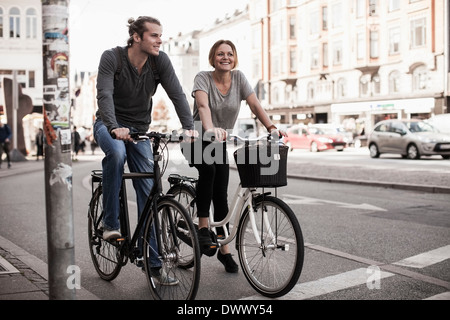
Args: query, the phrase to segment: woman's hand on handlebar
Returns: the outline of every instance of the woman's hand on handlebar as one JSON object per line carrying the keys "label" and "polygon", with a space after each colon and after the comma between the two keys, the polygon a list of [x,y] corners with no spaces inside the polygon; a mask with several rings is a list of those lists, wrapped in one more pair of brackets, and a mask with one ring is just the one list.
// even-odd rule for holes
{"label": "woman's hand on handlebar", "polygon": [[216,127],[206,130],[206,133],[208,137],[211,137],[211,141],[217,141],[219,142],[226,141],[227,137],[228,134],[226,130],[218,127]]}

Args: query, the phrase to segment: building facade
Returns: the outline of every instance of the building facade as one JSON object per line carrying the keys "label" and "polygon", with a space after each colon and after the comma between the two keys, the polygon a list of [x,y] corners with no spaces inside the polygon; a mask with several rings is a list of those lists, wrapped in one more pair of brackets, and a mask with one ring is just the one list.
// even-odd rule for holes
{"label": "building facade", "polygon": [[448,24],[448,1],[442,0],[250,0],[249,4],[251,21],[253,72],[260,80],[259,97],[275,122],[291,124],[298,123],[334,123],[344,125],[350,130],[371,129],[376,122],[388,118],[428,118],[434,114],[446,113],[449,99]]}
{"label": "building facade", "polygon": [[[2,0],[0,3],[0,114],[1,120],[5,123],[7,120],[3,82],[3,78],[13,79],[13,70],[17,71],[17,80],[21,87],[22,93],[30,97],[34,107],[33,111],[42,113],[43,79],[42,38],[42,8],[41,1],[37,0]],[[32,148],[32,139],[33,141],[38,127],[42,127],[42,114],[39,116],[29,115],[24,118],[23,125],[26,146],[28,149]]]}

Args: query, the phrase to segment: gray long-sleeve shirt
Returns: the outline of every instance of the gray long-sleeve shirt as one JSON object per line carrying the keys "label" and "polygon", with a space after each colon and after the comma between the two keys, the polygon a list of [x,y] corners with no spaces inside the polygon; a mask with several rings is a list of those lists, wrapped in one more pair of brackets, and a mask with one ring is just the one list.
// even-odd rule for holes
{"label": "gray long-sleeve shirt", "polygon": [[[138,73],[136,69],[130,62],[128,56],[128,48],[124,46],[121,54],[122,62],[122,68],[118,80],[115,80],[115,74],[118,68],[118,64],[116,54],[113,49],[106,50],[101,57],[99,65],[97,83],[97,92],[98,110],[96,117],[102,120],[109,132],[114,129],[120,127],[119,123],[123,125],[131,126],[142,132],[146,132],[149,128],[151,121],[152,101],[152,97],[155,90],[155,82],[149,58],[144,66],[140,75]],[[160,52],[156,59],[156,67],[158,71],[160,79],[160,83],[173,103],[183,128],[184,129],[194,129],[192,114],[188,102],[173,68],[172,64],[166,53]]]}

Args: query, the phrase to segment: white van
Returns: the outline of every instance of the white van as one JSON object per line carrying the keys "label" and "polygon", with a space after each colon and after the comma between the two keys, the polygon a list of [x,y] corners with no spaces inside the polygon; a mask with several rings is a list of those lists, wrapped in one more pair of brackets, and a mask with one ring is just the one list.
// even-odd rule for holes
{"label": "white van", "polygon": [[256,120],[251,118],[243,118],[241,119],[237,119],[235,125],[233,129],[233,134],[248,138],[256,138],[258,135],[256,123]]}
{"label": "white van", "polygon": [[429,123],[441,132],[441,133],[450,134],[450,113],[446,113],[448,114],[442,114],[436,115],[427,120],[428,124]]}

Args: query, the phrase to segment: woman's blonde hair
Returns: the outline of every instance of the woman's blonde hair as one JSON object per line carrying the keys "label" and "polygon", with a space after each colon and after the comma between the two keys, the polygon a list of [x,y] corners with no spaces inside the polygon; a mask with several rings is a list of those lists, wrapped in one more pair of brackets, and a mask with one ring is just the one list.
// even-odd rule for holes
{"label": "woman's blonde hair", "polygon": [[233,52],[234,58],[234,64],[233,69],[235,69],[238,65],[238,57],[236,48],[234,44],[229,40],[218,40],[211,48],[209,54],[209,62],[211,66],[215,68],[214,64],[216,51],[220,45],[225,44],[229,45],[231,48]]}

